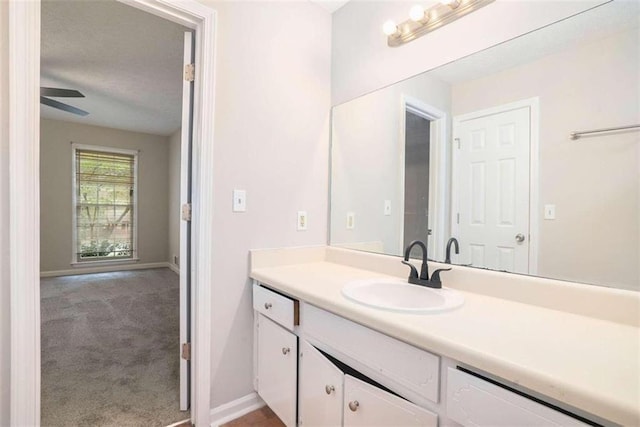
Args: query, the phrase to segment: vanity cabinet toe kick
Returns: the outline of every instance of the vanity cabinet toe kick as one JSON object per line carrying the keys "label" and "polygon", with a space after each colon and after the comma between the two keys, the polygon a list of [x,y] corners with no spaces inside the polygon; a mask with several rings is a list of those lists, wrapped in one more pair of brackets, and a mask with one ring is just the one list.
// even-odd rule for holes
{"label": "vanity cabinet toe kick", "polygon": [[453,361],[428,352],[309,304],[305,304],[254,281],[253,292],[253,305],[255,312],[254,365],[254,387],[262,399],[287,426],[485,426],[508,425],[582,426],[596,424],[510,389],[459,366]]}

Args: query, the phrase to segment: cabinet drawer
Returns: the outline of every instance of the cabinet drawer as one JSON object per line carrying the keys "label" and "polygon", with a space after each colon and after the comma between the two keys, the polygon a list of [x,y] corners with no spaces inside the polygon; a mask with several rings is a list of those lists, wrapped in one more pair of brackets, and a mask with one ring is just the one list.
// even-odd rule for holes
{"label": "cabinet drawer", "polygon": [[440,357],[363,326],[305,303],[302,322],[304,335],[318,347],[407,399],[420,404],[430,401],[438,403]]}
{"label": "cabinet drawer", "polygon": [[267,317],[293,332],[294,325],[298,325],[298,312],[299,302],[287,297],[286,297],[259,285],[254,283],[253,288],[253,308]]}
{"label": "cabinet drawer", "polygon": [[502,426],[508,427],[515,426],[587,426],[587,424],[553,409],[477,377],[450,367],[447,374],[447,414],[450,418],[464,426],[489,426],[493,427]]}

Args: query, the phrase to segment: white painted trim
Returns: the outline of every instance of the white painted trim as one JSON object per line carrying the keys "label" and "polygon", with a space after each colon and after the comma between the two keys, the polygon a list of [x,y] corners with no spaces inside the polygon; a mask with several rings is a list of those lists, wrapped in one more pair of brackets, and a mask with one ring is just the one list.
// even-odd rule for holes
{"label": "white painted trim", "polygon": [[120,264],[135,264],[141,260],[138,258],[111,258],[113,259],[105,258],[101,258],[100,260],[92,261],[71,262],[70,265],[76,268],[80,267],[80,268],[84,267],[113,265]]}
{"label": "white painted trim", "polygon": [[177,427],[182,426],[186,423],[191,421],[190,420],[189,418],[182,420],[169,425],[164,427]]}
{"label": "white painted trim", "polygon": [[39,92],[40,76],[40,1],[14,1],[8,3],[9,67],[9,164],[10,171],[9,203],[10,303],[10,328],[11,334],[10,357],[10,425],[15,426],[38,426],[40,422],[40,309],[39,274],[40,248],[39,158],[40,118]]}
{"label": "white painted trim", "polygon": [[120,154],[135,156],[137,157],[141,150],[137,150],[118,148],[86,144],[72,142],[71,145],[76,150],[82,150],[100,152]]}
{"label": "white painted trim", "polygon": [[[453,118],[453,137],[457,138],[455,132],[460,122],[479,118],[490,115],[516,110],[522,108],[529,108],[530,116],[529,191],[529,240],[528,275],[536,275],[538,264],[539,238],[539,135],[540,120],[539,105],[539,97],[534,97],[460,115]],[[452,197],[451,223],[452,235],[457,233],[457,225],[454,216],[458,209],[457,198]],[[456,160],[458,153],[455,149],[452,158],[452,182],[451,195],[456,194],[455,182],[456,170]]]}
{"label": "white painted trim", "polygon": [[265,406],[265,402],[259,397],[257,393],[254,392],[228,403],[219,406],[211,410],[211,427],[218,427],[221,425],[238,418],[248,413]]}
{"label": "white painted trim", "polygon": [[397,210],[401,212],[400,219],[400,253],[404,252],[404,185],[405,177],[404,170],[405,158],[406,110],[426,119],[431,122],[429,194],[429,224],[434,238],[430,239],[427,247],[431,259],[444,260],[444,248],[446,239],[447,191],[447,175],[448,171],[447,162],[447,125],[448,117],[447,113],[408,95],[402,93],[401,98],[400,139],[399,143],[400,151],[400,205]]}
{"label": "white painted trim", "polygon": [[167,267],[173,271],[175,273],[179,275],[180,275],[180,269],[177,265],[172,263],[173,262],[167,262]]}
{"label": "white painted trim", "polygon": [[[40,114],[39,95],[40,73],[40,0],[8,2],[9,64],[9,92],[10,237],[11,350],[10,393],[11,425],[40,426],[40,305],[39,282],[40,225],[39,184],[39,128]],[[215,111],[216,11],[195,0],[122,0],[127,4],[194,29],[197,35],[194,127],[194,227],[193,298],[192,396],[191,421],[197,425],[210,425],[211,365],[211,284],[213,280],[211,261],[213,257],[213,150],[214,132],[213,121]]]}
{"label": "white painted trim", "polygon": [[[71,142],[71,148],[72,158],[71,162],[72,166],[71,182],[72,194],[72,240],[71,263],[72,266],[85,263],[104,262],[114,262],[125,261],[134,262],[138,260],[138,224],[139,212],[138,197],[139,181],[138,177],[139,157],[139,150],[135,150],[109,147],[75,143]],[[121,154],[133,156],[133,164],[134,168],[133,175],[133,207],[132,214],[133,224],[132,243],[133,251],[131,257],[127,258],[123,258],[113,261],[105,257],[95,261],[78,261],[77,222],[77,177],[76,162],[77,150],[94,151],[108,153]]]}
{"label": "white painted trim", "polygon": [[53,277],[101,273],[108,272],[123,271],[147,269],[160,268],[168,268],[173,270],[169,262],[154,262],[156,263],[131,264],[133,263],[111,264],[108,266],[89,266],[85,268],[77,268],[66,270],[43,271],[39,273],[41,278],[48,277]]}

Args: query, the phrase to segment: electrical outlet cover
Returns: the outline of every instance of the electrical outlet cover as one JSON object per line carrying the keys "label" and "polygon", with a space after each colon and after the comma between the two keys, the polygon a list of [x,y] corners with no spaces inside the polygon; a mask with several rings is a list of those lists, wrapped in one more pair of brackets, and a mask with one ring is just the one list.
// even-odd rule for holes
{"label": "electrical outlet cover", "polygon": [[346,225],[346,229],[354,229],[355,227],[355,213],[353,212],[347,212],[347,218]]}
{"label": "electrical outlet cover", "polygon": [[298,231],[302,231],[307,230],[308,223],[307,212],[305,211],[298,211],[297,216],[297,229]]}

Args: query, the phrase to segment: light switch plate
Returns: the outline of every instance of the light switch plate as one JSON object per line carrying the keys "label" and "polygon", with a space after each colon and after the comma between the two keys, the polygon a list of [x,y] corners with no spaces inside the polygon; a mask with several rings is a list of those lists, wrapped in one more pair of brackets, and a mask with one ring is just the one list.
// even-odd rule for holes
{"label": "light switch plate", "polygon": [[355,213],[353,212],[347,212],[346,229],[354,229],[355,227]]}
{"label": "light switch plate", "polygon": [[246,190],[235,189],[233,192],[233,212],[246,212]]}
{"label": "light switch plate", "polygon": [[384,203],[384,215],[386,216],[390,216],[391,214],[391,201],[389,200],[385,200]]}
{"label": "light switch plate", "polygon": [[553,204],[547,204],[545,205],[544,206],[544,219],[547,220],[555,220],[555,205]]}
{"label": "light switch plate", "polygon": [[308,220],[306,211],[298,211],[297,214],[297,229],[298,231],[302,231],[307,230]]}

